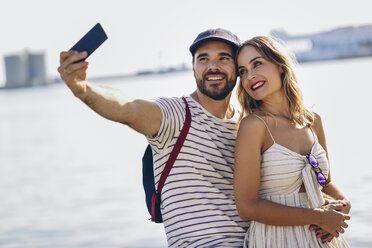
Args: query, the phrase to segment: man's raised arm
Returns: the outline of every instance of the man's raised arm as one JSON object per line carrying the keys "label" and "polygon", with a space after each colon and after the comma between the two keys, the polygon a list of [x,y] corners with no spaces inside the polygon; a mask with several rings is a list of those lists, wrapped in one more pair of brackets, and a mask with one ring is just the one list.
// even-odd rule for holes
{"label": "man's raised arm", "polygon": [[79,63],[73,63],[85,58],[87,54],[86,52],[78,53],[74,51],[60,52],[60,65],[58,69],[60,76],[76,97],[80,99],[96,112],[107,119],[117,122],[125,124],[137,131],[145,135],[155,135],[159,130],[162,119],[162,114],[160,108],[153,102],[142,100],[126,101],[121,91],[109,87],[96,85],[87,81],[86,80],[86,73],[88,66],[88,62],[84,61]]}

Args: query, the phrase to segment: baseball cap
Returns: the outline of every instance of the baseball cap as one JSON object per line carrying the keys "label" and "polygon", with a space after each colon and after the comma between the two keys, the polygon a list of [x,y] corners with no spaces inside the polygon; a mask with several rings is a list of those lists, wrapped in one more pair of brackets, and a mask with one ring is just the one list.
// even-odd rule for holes
{"label": "baseball cap", "polygon": [[235,52],[240,45],[240,41],[238,37],[229,31],[221,28],[216,28],[218,29],[210,29],[203,32],[199,34],[191,45],[189,49],[193,56],[195,52],[199,46],[203,43],[207,41],[221,41],[226,43],[232,46],[232,47]]}

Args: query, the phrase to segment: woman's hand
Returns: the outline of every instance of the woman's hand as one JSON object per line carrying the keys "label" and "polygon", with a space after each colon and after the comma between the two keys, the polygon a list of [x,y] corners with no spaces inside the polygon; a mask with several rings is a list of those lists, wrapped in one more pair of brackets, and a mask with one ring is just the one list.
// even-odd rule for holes
{"label": "woman's hand", "polygon": [[[327,199],[326,197],[324,206],[327,205],[332,208],[339,209],[340,212],[347,214],[349,214],[351,208],[351,204],[350,201],[346,200],[339,200]],[[335,237],[320,227],[312,224],[309,228],[310,230],[315,232],[316,237],[321,239],[323,243],[327,242],[331,242],[331,240]],[[342,208],[339,207],[342,206]]]}
{"label": "woman's hand", "polygon": [[319,227],[319,226],[311,224],[309,228],[310,230],[315,232],[316,237],[321,239],[322,243],[331,242],[334,237],[333,235],[332,235],[328,232]]}
{"label": "woman's hand", "polygon": [[[332,201],[332,202],[317,209],[319,211],[320,217],[320,221],[318,225],[320,227],[331,235],[335,237],[339,237],[339,233],[344,233],[344,229],[348,227],[348,225],[345,221],[350,219],[350,215],[343,213],[342,211],[346,206],[344,208],[345,203],[341,201]],[[319,236],[324,237],[325,232],[319,231],[317,232]]]}
{"label": "woman's hand", "polygon": [[349,214],[351,209],[351,202],[345,199],[346,200],[331,200],[329,201],[329,205],[340,205],[340,204],[342,205],[342,209],[339,211],[346,214]]}

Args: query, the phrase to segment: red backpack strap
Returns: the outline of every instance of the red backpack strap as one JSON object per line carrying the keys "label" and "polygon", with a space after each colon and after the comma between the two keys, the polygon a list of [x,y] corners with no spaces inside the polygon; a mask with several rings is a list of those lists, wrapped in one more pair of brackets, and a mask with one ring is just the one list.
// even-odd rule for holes
{"label": "red backpack strap", "polygon": [[175,161],[176,160],[185,140],[189,130],[191,123],[191,115],[188,104],[185,98],[182,97],[183,102],[184,100],[186,113],[185,121],[179,136],[177,139],[176,143],[171,152],[168,160],[164,168],[159,181],[156,192],[152,195],[151,204],[151,220],[156,223],[162,223],[163,221],[162,216],[160,210],[161,199],[161,195],[162,189],[167,178]]}
{"label": "red backpack strap", "polygon": [[188,104],[185,98],[183,96],[182,99],[185,103],[186,115],[185,121],[182,129],[174,147],[171,153],[163,171],[160,178],[157,188],[157,193],[161,195],[162,189],[166,180],[175,161],[176,160],[185,140],[189,130],[191,123],[191,115]]}

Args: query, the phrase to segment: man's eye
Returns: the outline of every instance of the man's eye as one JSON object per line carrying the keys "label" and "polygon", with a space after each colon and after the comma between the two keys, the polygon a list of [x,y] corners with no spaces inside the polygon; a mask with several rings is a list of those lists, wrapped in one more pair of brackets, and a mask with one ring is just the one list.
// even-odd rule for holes
{"label": "man's eye", "polygon": [[198,59],[200,60],[198,61],[203,62],[207,60],[205,59],[207,58],[203,57]]}
{"label": "man's eye", "polygon": [[221,60],[230,60],[230,58],[228,57],[221,57]]}

